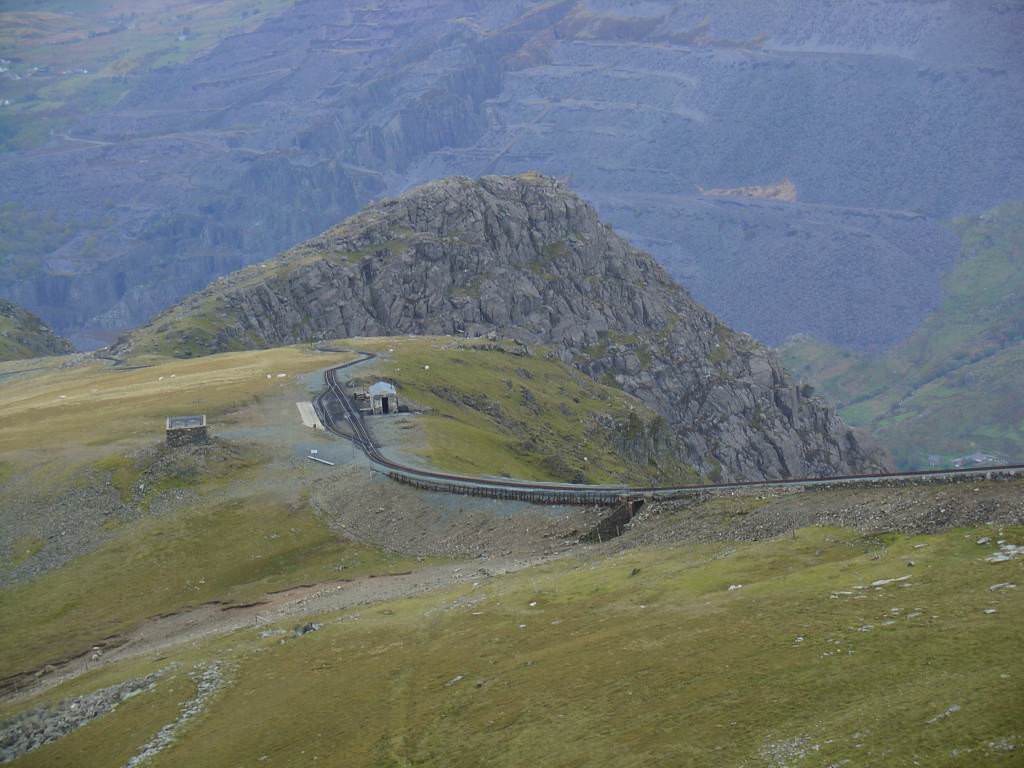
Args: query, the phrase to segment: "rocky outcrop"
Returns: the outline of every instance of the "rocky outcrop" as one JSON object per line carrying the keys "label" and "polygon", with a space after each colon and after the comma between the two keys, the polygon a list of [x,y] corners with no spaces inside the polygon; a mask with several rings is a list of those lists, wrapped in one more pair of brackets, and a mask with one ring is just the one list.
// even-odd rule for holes
{"label": "rocky outcrop", "polygon": [[483,334],[494,330],[528,344],[540,344],[594,378],[618,386],[645,401],[664,417],[681,446],[684,460],[714,479],[768,478],[857,472],[880,468],[884,460],[843,424],[830,406],[793,382],[773,355],[747,335],[735,333],[690,298],[651,257],[615,234],[588,204],[552,178],[531,174],[516,177],[452,178],[425,185],[397,198],[380,201],[346,222],[272,260],[226,277],[161,316],[123,347],[182,354],[294,343],[310,339],[403,334]]}
{"label": "rocky outcrop", "polygon": [[13,303],[0,299],[0,361],[63,354],[73,351],[71,344],[66,340],[56,335],[36,316]]}

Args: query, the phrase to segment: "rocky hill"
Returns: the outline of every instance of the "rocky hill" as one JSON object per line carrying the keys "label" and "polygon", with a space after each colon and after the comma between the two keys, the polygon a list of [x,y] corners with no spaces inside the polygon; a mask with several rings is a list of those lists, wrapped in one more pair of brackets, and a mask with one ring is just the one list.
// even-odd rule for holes
{"label": "rocky hill", "polygon": [[70,353],[73,349],[68,341],[56,335],[33,314],[10,302],[0,299],[0,361]]}
{"label": "rocky hill", "polygon": [[322,338],[409,334],[484,334],[492,331],[551,348],[555,355],[597,379],[619,386],[652,406],[674,429],[683,445],[684,460],[714,479],[764,478],[864,471],[882,466],[883,459],[861,441],[809,387],[797,387],[772,354],[748,336],[735,333],[690,298],[649,255],[634,248],[601,222],[593,208],[552,178],[529,174],[517,177],[453,178],[427,184],[398,198],[380,201],[346,222],[272,260],[225,277],[159,317],[124,343],[119,352],[161,352],[184,356],[256,346],[274,346]]}
{"label": "rocky hill", "polygon": [[[0,40],[0,56],[15,62],[1,94],[42,143],[0,155],[0,197],[9,202],[13,236],[0,235],[0,294],[26,307],[83,346],[140,323],[218,276],[270,257],[354,213],[371,200],[449,175],[515,174],[530,169],[568,178],[613,226],[655,257],[702,302],[731,325],[773,345],[800,331],[852,349],[886,348],[906,337],[941,300],[940,277],[956,258],[956,242],[943,223],[1023,195],[1024,65],[1019,44],[1024,12],[1016,1],[905,0],[807,4],[796,0],[647,0],[643,2],[515,0],[395,0],[358,4],[307,0],[258,16],[208,49],[177,42],[171,62],[146,48],[126,57],[143,65],[94,66],[48,27]],[[796,200],[704,196],[699,191],[764,187],[789,178]],[[61,93],[90,95],[96,106],[85,115],[46,113]],[[143,33],[126,29],[90,39],[120,51]],[[35,0],[10,0],[4,8],[38,10]],[[56,57],[49,71],[32,70],[45,56]]]}

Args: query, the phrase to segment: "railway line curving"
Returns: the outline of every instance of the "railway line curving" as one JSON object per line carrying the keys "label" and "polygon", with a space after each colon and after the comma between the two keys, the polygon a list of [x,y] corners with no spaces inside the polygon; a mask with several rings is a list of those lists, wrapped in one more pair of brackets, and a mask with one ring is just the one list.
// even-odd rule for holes
{"label": "railway line curving", "polygon": [[324,371],[326,388],[313,401],[314,409],[328,432],[351,441],[366,455],[372,469],[396,481],[422,489],[465,495],[561,505],[613,505],[632,500],[665,500],[725,491],[877,484],[900,482],[927,482],[997,478],[1024,475],[1024,463],[980,468],[931,470],[873,474],[668,486],[590,485],[533,481],[462,475],[423,469],[397,462],[384,455],[366,425],[362,415],[353,403],[338,380],[338,372],[374,359],[377,355],[359,351],[360,358]]}

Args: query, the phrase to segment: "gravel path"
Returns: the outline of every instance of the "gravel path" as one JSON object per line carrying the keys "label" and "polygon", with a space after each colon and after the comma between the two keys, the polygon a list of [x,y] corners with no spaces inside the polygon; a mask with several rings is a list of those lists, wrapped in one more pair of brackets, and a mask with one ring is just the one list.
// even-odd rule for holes
{"label": "gravel path", "polygon": [[42,674],[30,685],[3,697],[4,702],[24,700],[75,678],[98,667],[144,655],[166,652],[180,645],[250,627],[258,626],[407,597],[468,582],[477,582],[523,569],[554,558],[544,556],[520,558],[502,558],[429,566],[415,572],[366,577],[351,581],[335,581],[300,587],[266,595],[259,601],[247,604],[208,603],[188,610],[151,619],[117,640],[103,652],[75,658]]}

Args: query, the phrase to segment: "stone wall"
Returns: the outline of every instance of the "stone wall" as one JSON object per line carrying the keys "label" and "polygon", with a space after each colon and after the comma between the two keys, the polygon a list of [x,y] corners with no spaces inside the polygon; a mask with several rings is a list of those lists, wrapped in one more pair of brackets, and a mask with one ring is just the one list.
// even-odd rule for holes
{"label": "stone wall", "polygon": [[166,444],[172,447],[177,447],[191,445],[199,445],[208,443],[208,433],[206,425],[202,426],[177,429],[168,429],[166,432]]}

